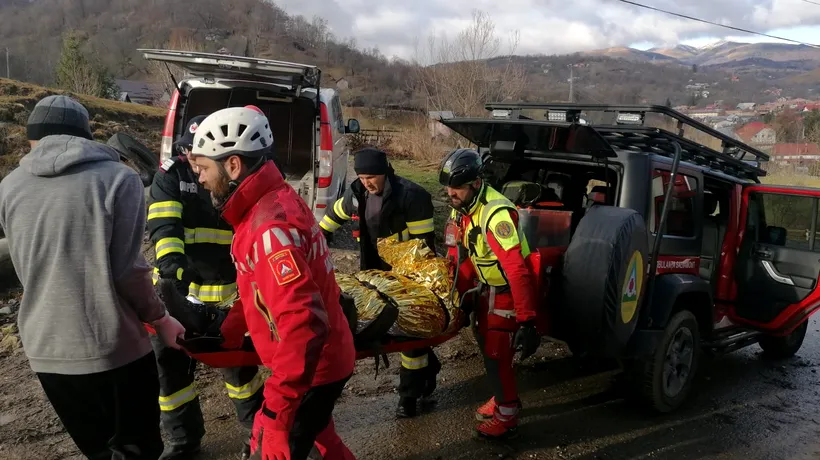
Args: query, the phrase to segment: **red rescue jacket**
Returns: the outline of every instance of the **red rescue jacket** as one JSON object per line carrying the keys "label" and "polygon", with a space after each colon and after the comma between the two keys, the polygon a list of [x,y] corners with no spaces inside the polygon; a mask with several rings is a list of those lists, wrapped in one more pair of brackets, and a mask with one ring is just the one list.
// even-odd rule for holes
{"label": "red rescue jacket", "polygon": [[231,310],[244,313],[244,321],[237,314],[229,315],[230,328],[243,333],[246,325],[256,350],[265,366],[273,371],[265,383],[263,412],[272,417],[282,430],[290,431],[296,410],[308,388],[341,380],[353,374],[355,354],[352,334],[339,302],[340,293],[326,241],[312,213],[306,204],[284,180],[273,162],[268,162],[239,185],[223,209],[223,218],[235,228],[231,252],[237,269],[237,280],[241,305],[237,304]]}

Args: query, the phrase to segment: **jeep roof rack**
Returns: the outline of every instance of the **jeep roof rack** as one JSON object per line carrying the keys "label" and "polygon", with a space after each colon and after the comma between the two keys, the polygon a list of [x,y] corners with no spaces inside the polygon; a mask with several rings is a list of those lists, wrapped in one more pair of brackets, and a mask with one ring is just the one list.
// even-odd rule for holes
{"label": "jeep roof rack", "polygon": [[[615,113],[615,124],[594,124],[593,128],[597,131],[614,147],[626,150],[650,150],[658,154],[670,157],[674,156],[672,141],[678,142],[682,149],[682,160],[711,168],[733,176],[737,176],[756,181],[767,173],[761,167],[761,162],[769,160],[769,155],[668,107],[655,105],[604,105],[561,103],[502,103],[487,103],[485,108],[492,113],[492,117],[496,119],[501,118],[527,120],[532,119],[521,114],[521,110],[546,110],[544,117],[549,121],[559,123],[584,123],[581,118],[582,113],[588,114],[592,112]],[[643,125],[647,113],[655,113],[667,116],[677,121],[677,135],[665,129]],[[684,137],[684,130],[687,126],[721,141],[722,152]]]}

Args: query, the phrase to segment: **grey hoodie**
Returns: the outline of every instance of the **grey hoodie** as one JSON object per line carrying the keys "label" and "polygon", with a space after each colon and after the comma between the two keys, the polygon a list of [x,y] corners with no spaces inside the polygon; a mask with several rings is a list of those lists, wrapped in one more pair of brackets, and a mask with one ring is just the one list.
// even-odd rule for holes
{"label": "grey hoodie", "polygon": [[90,374],[120,367],[144,356],[151,351],[149,338],[141,322],[151,322],[163,316],[166,310],[153,289],[149,268],[141,252],[145,223],[144,188],[137,173],[119,161],[118,153],[108,146],[78,137],[63,135],[46,136],[20,162],[20,166],[0,182],[0,223],[8,240],[12,262],[25,291],[17,319],[23,346],[34,372],[65,374]]}

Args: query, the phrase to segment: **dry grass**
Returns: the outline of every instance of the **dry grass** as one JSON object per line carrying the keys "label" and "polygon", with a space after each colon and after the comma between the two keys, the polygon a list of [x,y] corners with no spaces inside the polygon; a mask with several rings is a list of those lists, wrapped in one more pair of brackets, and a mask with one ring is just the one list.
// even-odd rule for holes
{"label": "dry grass", "polygon": [[42,87],[12,80],[0,79],[0,179],[16,167],[21,157],[28,152],[28,145],[25,134],[25,126],[30,113],[38,101],[47,96],[57,94],[68,95],[76,99],[86,107],[90,116],[90,126],[96,140],[106,142],[111,135],[118,132],[125,132],[133,136],[148,147],[158,151],[160,142],[165,113],[164,109],[137,104],[127,103],[75,94],[60,90]]}
{"label": "dry grass", "polygon": [[772,185],[779,185],[820,188],[820,177],[791,173],[779,173],[768,176],[764,176],[761,180],[762,183]]}

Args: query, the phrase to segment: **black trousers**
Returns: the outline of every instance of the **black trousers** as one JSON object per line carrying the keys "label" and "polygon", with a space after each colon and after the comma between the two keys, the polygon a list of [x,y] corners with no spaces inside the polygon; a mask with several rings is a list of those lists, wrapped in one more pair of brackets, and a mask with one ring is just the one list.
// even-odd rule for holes
{"label": "black trousers", "polygon": [[99,373],[82,375],[69,375],[45,373],[37,374],[45,393],[65,428],[83,455],[92,460],[126,459],[155,460],[162,454],[163,446],[159,425],[159,408],[156,402],[159,394],[158,377],[154,354],[149,354],[123,367]]}
{"label": "black trousers", "polygon": [[[195,373],[198,362],[181,351],[165,346],[158,337],[152,335],[151,339],[156,355],[156,366],[158,370],[160,390],[159,401],[162,425],[169,436],[172,445],[196,445],[205,434],[205,426],[197,391],[194,385]],[[264,382],[255,365],[250,367],[225,368],[219,369],[225,382],[228,395],[234,404],[238,420],[247,441],[250,437],[255,414],[261,407],[264,398],[262,388]]]}
{"label": "black trousers", "polygon": [[441,365],[432,348],[428,347],[400,353],[402,362],[399,374],[400,379],[398,391],[401,398],[417,398],[430,396],[436,388],[436,377],[441,369]]}

